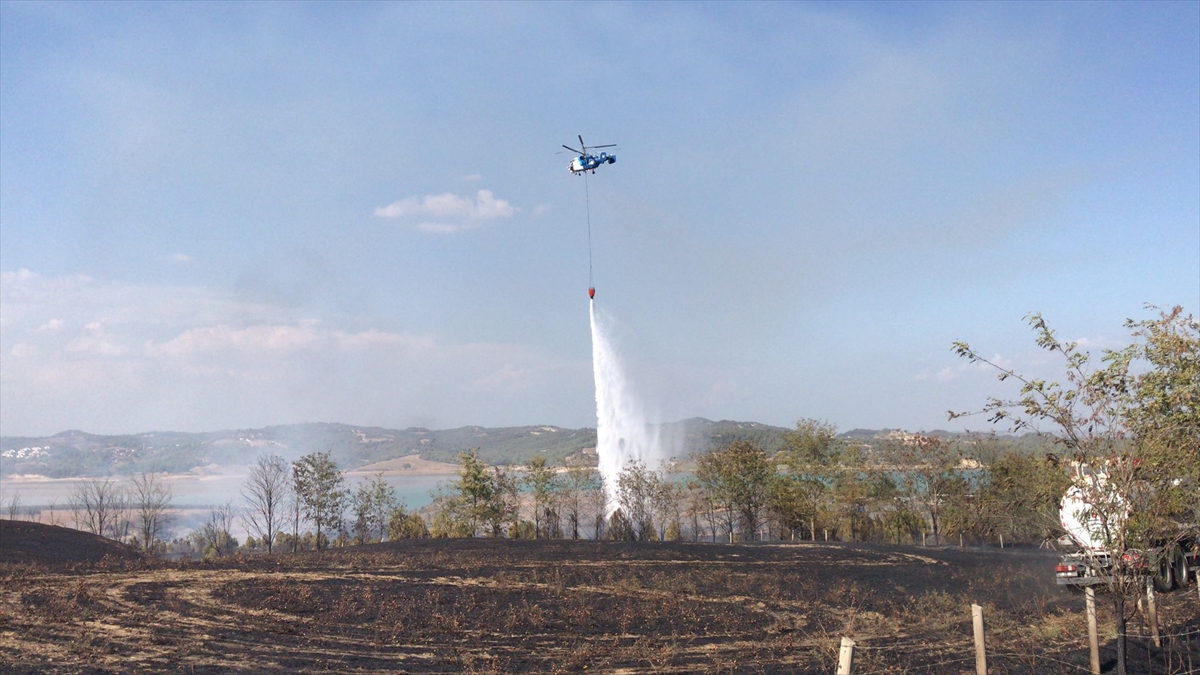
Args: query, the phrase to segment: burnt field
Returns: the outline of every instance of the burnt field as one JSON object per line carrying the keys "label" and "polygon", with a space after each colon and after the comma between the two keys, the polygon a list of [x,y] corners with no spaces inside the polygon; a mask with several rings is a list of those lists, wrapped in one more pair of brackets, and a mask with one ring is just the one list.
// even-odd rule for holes
{"label": "burnt field", "polygon": [[[985,606],[990,673],[1086,673],[1088,660],[1082,595],[1053,585],[1053,552],[820,544],[756,545],[479,540],[397,542],[314,553],[228,560],[215,563],[172,564],[112,554],[102,560],[0,561],[0,672],[485,672],[833,673],[842,635],[858,641],[854,673],[974,673],[970,603]],[[1184,673],[1200,670],[1200,603],[1193,588],[1158,598],[1165,644],[1148,650],[1138,617],[1131,622],[1130,662],[1133,672]],[[1100,596],[1102,660],[1107,667],[1116,654],[1107,598]],[[0,547],[27,545],[9,530]]]}

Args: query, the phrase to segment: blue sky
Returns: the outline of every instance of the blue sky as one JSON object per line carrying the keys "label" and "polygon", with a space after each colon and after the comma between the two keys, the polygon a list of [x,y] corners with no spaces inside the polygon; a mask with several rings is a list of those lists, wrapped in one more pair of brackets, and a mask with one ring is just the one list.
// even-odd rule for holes
{"label": "blue sky", "polygon": [[1055,364],[1037,353],[1022,317],[1033,310],[1094,351],[1126,342],[1123,319],[1147,317],[1143,302],[1200,310],[1200,3],[637,3],[471,4],[1,3],[0,10],[0,431],[6,435],[88,431],[205,430],[310,421],[392,426],[595,425],[586,291],[588,258],[583,179],[567,175],[563,142],[618,143],[618,161],[589,178],[597,303],[622,326],[621,345],[646,396],[668,420],[698,415],[790,425],[803,416],[827,419],[840,427],[951,428],[944,411],[970,408],[1005,390],[989,373],[956,360],[949,343],[962,338],[1003,363],[1050,376]]}

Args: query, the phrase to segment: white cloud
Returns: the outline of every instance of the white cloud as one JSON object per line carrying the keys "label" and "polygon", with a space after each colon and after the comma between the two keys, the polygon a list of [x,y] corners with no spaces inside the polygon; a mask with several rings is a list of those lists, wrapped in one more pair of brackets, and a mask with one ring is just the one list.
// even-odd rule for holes
{"label": "white cloud", "polygon": [[186,254],[182,253],[176,253],[169,256],[168,259],[171,262],[183,264],[184,263],[188,263],[192,260],[190,256]]}
{"label": "white cloud", "polygon": [[472,228],[485,222],[509,218],[519,210],[505,199],[497,199],[491,191],[480,189],[473,199],[447,192],[437,195],[428,195],[421,197],[409,197],[375,209],[374,215],[381,218],[396,219],[421,218],[426,219],[417,224],[418,229],[438,233],[450,233]]}
{"label": "white cloud", "polygon": [[38,351],[36,347],[23,343],[16,343],[10,351],[11,355],[17,358],[24,358],[36,356]]}
{"label": "white cloud", "polygon": [[350,328],[300,315],[296,309],[240,301],[214,289],[128,285],[79,277],[44,277],[30,273],[7,273],[0,277],[5,317],[0,332],[6,358],[0,359],[0,429],[6,435],[41,434],[75,427],[106,434],[156,429],[206,430],[319,420],[407,427],[415,420],[462,424],[511,424],[513,420],[558,420],[565,387],[587,391],[590,363],[565,360],[522,345],[457,341],[400,330]]}

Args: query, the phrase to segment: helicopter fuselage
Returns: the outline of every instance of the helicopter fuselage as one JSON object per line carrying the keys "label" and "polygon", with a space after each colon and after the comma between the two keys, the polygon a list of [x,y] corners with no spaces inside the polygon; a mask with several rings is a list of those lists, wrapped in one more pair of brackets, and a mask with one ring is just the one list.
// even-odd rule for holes
{"label": "helicopter fuselage", "polygon": [[603,152],[597,155],[587,154],[578,156],[568,164],[568,168],[571,173],[578,174],[589,171],[594,172],[596,168],[603,164],[611,164],[616,162],[616,156]]}

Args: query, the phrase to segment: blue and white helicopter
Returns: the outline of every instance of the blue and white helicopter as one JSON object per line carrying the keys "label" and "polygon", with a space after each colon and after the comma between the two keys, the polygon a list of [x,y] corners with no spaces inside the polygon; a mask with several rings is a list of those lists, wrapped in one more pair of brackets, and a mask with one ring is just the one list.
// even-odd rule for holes
{"label": "blue and white helicopter", "polygon": [[[578,156],[569,163],[568,168],[571,173],[578,175],[589,171],[594,174],[596,168],[605,163],[610,164],[615,163],[617,156],[602,152],[597,155],[589,153],[589,147],[584,144],[581,135],[578,135],[581,148],[579,150],[563,145],[565,149],[574,153]],[[594,145],[590,149],[615,147],[616,144]]]}

